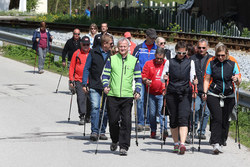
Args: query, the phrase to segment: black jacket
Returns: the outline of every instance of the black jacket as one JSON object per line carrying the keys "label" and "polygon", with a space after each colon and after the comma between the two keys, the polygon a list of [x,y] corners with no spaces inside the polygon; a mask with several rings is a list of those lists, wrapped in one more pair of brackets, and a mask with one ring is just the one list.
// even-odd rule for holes
{"label": "black jacket", "polygon": [[102,89],[103,87],[101,80],[101,78],[100,78],[105,64],[110,55],[110,51],[106,59],[104,60],[101,52],[99,47],[98,47],[91,50],[90,53],[92,59],[88,77],[89,77],[89,87],[95,89]]}
{"label": "black jacket", "polygon": [[196,74],[198,80],[198,84],[197,89],[198,87],[198,93],[201,94],[202,94],[203,90],[203,84],[205,72],[207,62],[209,59],[210,58],[213,56],[209,54],[208,53],[205,59],[205,61],[202,65],[201,62],[202,57],[203,59],[202,55],[198,54],[194,54],[196,55],[191,56],[191,60],[193,60],[195,64],[195,68]]}
{"label": "black jacket", "polygon": [[65,62],[67,53],[68,55],[68,61],[71,61],[72,56],[75,51],[81,48],[80,44],[80,40],[76,41],[74,41],[73,37],[67,41],[64,47],[62,54],[62,62]]}
{"label": "black jacket", "polygon": [[[95,35],[95,36],[92,48],[100,47],[101,45],[101,38],[103,34],[104,33],[102,33]],[[113,39],[113,37],[110,33],[106,33],[111,36],[112,36]]]}

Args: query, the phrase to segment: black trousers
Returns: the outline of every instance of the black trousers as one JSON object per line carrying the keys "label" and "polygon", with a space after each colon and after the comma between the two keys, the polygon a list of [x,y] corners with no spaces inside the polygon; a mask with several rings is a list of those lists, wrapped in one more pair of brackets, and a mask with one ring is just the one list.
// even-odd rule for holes
{"label": "black trousers", "polygon": [[191,107],[192,95],[187,93],[187,94],[180,95],[176,93],[170,93],[166,95],[166,101],[167,105],[170,115],[169,114],[170,122],[170,127],[172,128],[181,127],[185,126],[188,127],[188,123],[190,112]]}
{"label": "black trousers", "polygon": [[211,122],[210,120],[211,127],[211,137],[210,144],[213,144],[218,143],[221,145],[227,140],[230,122],[229,121],[229,116],[235,104],[235,99],[233,98],[228,98],[224,99],[224,107],[220,107],[220,98],[209,95],[208,94],[207,100],[207,104],[211,114]]}
{"label": "black trousers", "polygon": [[87,104],[87,95],[85,95],[85,93],[83,91],[81,82],[77,81],[76,82],[76,86],[75,84],[76,89],[77,99],[78,111],[80,116],[79,116],[80,118],[84,116],[86,114]]}
{"label": "black trousers", "polygon": [[131,132],[131,111],[133,103],[133,98],[123,98],[107,96],[107,104],[109,123],[109,128],[111,138],[113,143],[115,143],[119,142],[120,149],[121,148],[123,148],[127,150],[130,146]]}

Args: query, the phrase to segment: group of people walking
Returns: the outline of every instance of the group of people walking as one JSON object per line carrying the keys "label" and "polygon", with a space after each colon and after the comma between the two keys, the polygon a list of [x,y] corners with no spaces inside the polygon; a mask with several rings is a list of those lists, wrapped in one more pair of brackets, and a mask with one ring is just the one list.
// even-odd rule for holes
{"label": "group of people walking", "polygon": [[[69,82],[70,88],[76,91],[78,108],[80,120],[79,124],[83,126],[90,118],[91,126],[90,140],[94,141],[101,140],[107,140],[106,131],[107,122],[109,125],[109,131],[112,142],[110,146],[111,151],[116,151],[119,145],[120,149],[120,155],[126,155],[130,146],[131,134],[131,113],[133,102],[137,104],[136,132],[147,131],[151,131],[150,138],[157,138],[157,118],[159,118],[160,128],[160,137],[163,141],[169,134],[167,128],[167,114],[171,123],[169,123],[173,141],[173,152],[181,154],[184,154],[186,150],[185,143],[189,136],[196,136],[201,139],[206,139],[206,126],[210,116],[210,123],[211,137],[210,142],[213,146],[213,151],[215,154],[222,153],[222,146],[225,146],[228,135],[229,123],[229,116],[232,111],[235,102],[234,93],[234,86],[239,86],[241,80],[240,69],[235,59],[229,55],[227,47],[223,43],[218,43],[215,48],[215,55],[208,54],[207,50],[209,46],[207,39],[199,39],[197,45],[193,46],[182,41],[177,42],[175,49],[175,55],[171,56],[170,50],[166,49],[166,39],[157,36],[155,29],[150,28],[146,30],[146,38],[144,42],[136,46],[131,40],[132,36],[129,32],[125,33],[123,38],[119,39],[115,47],[113,37],[108,31],[108,23],[101,23],[101,33],[98,33],[98,28],[96,24],[90,24],[90,33],[80,38],[80,29],[73,30],[73,37],[66,42],[62,55],[62,65],[66,67],[66,54],[68,58],[69,76]],[[38,52],[43,35],[41,33],[34,38],[38,45]],[[198,128],[199,114],[202,110],[202,126]],[[47,35],[47,39],[51,39],[50,35]],[[162,111],[163,107],[167,111]]]}

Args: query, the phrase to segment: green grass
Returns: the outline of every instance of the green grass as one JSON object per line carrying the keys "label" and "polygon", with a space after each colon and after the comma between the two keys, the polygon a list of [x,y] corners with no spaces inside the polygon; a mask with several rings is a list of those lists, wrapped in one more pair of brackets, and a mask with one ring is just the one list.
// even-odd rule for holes
{"label": "green grass", "polygon": [[[8,45],[3,47],[2,46],[3,54],[4,52],[3,56],[29,65],[34,66],[34,65],[36,54],[35,50],[30,49],[23,46],[13,45]],[[61,56],[58,62],[54,62],[54,55],[52,54],[47,53],[46,60],[45,59],[44,69],[49,71],[61,74],[61,73],[63,69],[61,64],[62,61]],[[63,74],[64,76],[68,76],[68,70],[64,70]],[[36,62],[36,68],[38,65],[38,57],[37,55]],[[49,62],[49,57],[50,59],[50,68],[48,68]],[[37,72],[37,67],[36,70]]]}
{"label": "green grass", "polygon": [[240,85],[240,89],[241,88],[245,90],[250,91],[250,82],[243,81]]}
{"label": "green grass", "polygon": [[[245,145],[246,147],[250,148],[250,114],[249,110],[244,112],[239,112],[239,126],[240,136],[240,140],[241,144]],[[230,136],[234,139],[235,139],[236,123],[236,121],[232,121],[231,123],[230,130]],[[241,106],[240,108],[239,106],[239,110],[242,110]]]}

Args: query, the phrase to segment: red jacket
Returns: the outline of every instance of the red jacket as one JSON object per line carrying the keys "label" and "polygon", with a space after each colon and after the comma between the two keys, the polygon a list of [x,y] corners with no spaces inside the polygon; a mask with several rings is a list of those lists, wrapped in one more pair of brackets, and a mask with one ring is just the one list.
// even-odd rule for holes
{"label": "red jacket", "polygon": [[[162,72],[166,61],[164,58],[164,62],[161,64],[155,64],[155,59],[149,61],[147,61],[144,66],[143,69],[142,74],[141,72],[142,78],[146,78],[152,80],[152,82],[150,86],[150,90],[149,93],[153,95],[160,95],[162,94],[162,90],[165,89],[165,83],[163,83],[161,82],[161,78]],[[147,84],[146,87],[147,89]]]}
{"label": "red jacket", "polygon": [[131,43],[130,48],[130,54],[132,55],[136,46],[136,44],[134,42],[130,41],[130,45]]}
{"label": "red jacket", "polygon": [[[85,54],[82,50],[78,49],[79,50],[76,50],[72,56],[72,57],[69,70],[69,80],[72,81],[78,81],[82,82],[83,71],[85,66],[86,60],[89,53],[89,51],[86,53]],[[78,58],[76,59],[77,54],[78,54]],[[75,71],[75,76],[73,76],[74,74]],[[79,54],[77,53],[80,52]]]}

